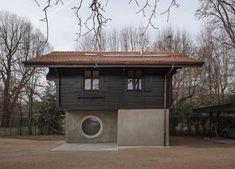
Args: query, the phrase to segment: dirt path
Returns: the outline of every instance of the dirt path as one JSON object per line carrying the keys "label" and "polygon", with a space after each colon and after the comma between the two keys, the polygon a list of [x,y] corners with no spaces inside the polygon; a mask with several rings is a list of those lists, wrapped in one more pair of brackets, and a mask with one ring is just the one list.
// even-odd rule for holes
{"label": "dirt path", "polygon": [[37,137],[29,137],[18,139],[0,138],[0,169],[235,169],[235,144],[225,145],[198,138],[182,137],[173,137],[171,142],[172,146],[168,148],[123,149],[116,152],[51,152],[50,150],[58,145],[63,143],[63,137],[46,136]]}

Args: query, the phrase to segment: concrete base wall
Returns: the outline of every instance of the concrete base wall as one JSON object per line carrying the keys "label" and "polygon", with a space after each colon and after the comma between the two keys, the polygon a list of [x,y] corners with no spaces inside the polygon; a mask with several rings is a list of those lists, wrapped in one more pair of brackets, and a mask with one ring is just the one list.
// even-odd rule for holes
{"label": "concrete base wall", "polygon": [[[163,146],[164,144],[164,110],[162,109],[138,109],[134,110],[124,109],[118,111],[118,145],[121,146]],[[167,145],[169,145],[169,110],[167,110],[167,122],[166,127],[167,125],[166,136],[167,136],[166,141]]]}
{"label": "concrete base wall", "polygon": [[[66,143],[116,143],[117,141],[117,112],[113,111],[103,112],[105,111],[99,112],[83,112],[78,111],[74,112],[67,112],[66,115],[65,137],[65,139]],[[82,132],[80,126],[81,128],[81,123],[83,118],[90,115],[95,116],[97,116],[102,122],[103,127],[102,131],[98,137],[94,138],[87,138]]]}
{"label": "concrete base wall", "polygon": [[[91,112],[87,111],[85,112],[80,111],[72,112],[67,112],[66,115],[65,142],[69,143],[116,143],[120,146],[164,146],[164,109],[121,109],[123,110],[113,111]],[[85,116],[95,116],[99,118],[102,123],[102,132],[97,137],[93,138],[89,138],[84,135],[81,130],[81,123]],[[167,119],[166,142],[169,146],[169,110],[167,110]]]}

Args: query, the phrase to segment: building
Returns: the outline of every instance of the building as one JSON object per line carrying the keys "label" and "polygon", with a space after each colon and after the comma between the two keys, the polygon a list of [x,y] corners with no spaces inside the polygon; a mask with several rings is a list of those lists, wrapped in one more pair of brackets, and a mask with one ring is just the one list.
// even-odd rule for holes
{"label": "building", "polygon": [[160,52],[53,52],[43,56],[40,56],[31,60],[24,62],[25,66],[44,67],[49,67],[48,79],[55,81],[57,89],[57,97],[58,105],[66,111],[66,132],[65,137],[67,143],[116,143],[120,146],[148,146],[169,145],[169,139],[168,125],[169,119],[169,107],[171,100],[172,89],[171,84],[172,75],[175,74],[177,69],[190,66],[195,67],[202,66],[202,62],[192,58],[172,52]]}
{"label": "building", "polygon": [[224,129],[229,129],[230,127],[232,128],[231,131],[227,137],[234,137],[235,139],[235,100],[222,104],[212,105],[193,109],[193,113],[197,114],[199,117],[204,118],[204,127],[201,127],[205,130],[208,130],[203,132],[210,136],[208,137],[219,136],[225,136],[224,133],[225,132],[228,134],[226,130]]}

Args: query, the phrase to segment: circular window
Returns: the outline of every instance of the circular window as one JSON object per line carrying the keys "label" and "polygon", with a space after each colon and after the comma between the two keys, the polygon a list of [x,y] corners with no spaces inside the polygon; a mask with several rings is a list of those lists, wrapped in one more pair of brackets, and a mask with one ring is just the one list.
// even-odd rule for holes
{"label": "circular window", "polygon": [[88,116],[84,118],[81,123],[81,128],[82,132],[86,137],[90,138],[94,138],[98,136],[100,134],[102,130],[102,123],[100,119],[95,116]]}

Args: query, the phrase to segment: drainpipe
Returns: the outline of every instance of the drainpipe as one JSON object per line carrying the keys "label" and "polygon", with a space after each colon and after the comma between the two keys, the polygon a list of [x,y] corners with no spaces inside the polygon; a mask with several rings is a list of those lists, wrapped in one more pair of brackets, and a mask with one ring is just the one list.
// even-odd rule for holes
{"label": "drainpipe", "polygon": [[167,81],[168,77],[172,72],[174,68],[174,66],[172,63],[171,68],[167,73],[164,78],[164,146],[166,146],[166,140],[167,142],[166,138],[167,140],[166,136],[167,138],[166,134],[167,126],[166,127],[167,119],[167,114],[166,116],[167,112]]}

